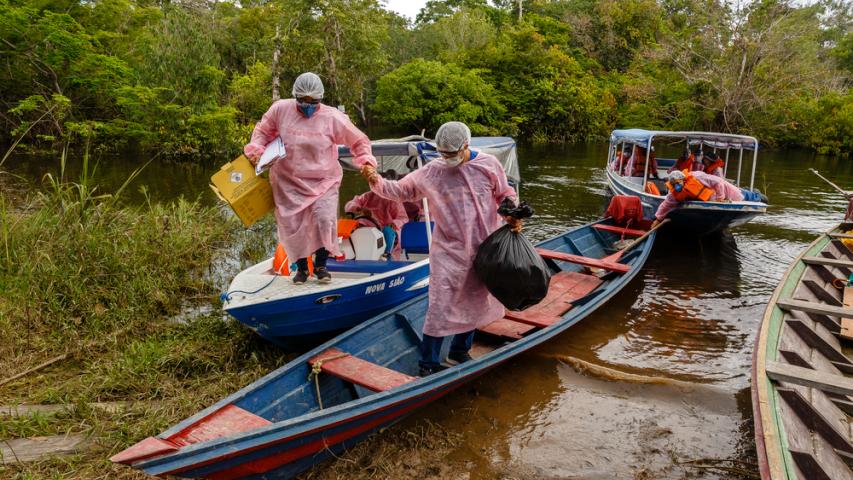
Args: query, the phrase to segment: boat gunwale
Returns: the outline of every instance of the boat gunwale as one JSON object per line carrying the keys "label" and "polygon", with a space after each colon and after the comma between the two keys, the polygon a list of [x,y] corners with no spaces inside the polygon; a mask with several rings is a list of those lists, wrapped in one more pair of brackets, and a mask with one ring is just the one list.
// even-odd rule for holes
{"label": "boat gunwale", "polygon": [[[690,210],[737,211],[752,213],[765,213],[769,205],[763,202],[745,201],[734,201],[726,203],[722,202],[709,202],[690,200],[692,201],[681,202],[679,209],[686,210]],[[637,188],[633,188],[635,184],[625,179],[626,177],[616,174],[607,166],[605,169],[609,180],[613,178],[615,182],[622,186],[627,190],[633,192],[642,198],[650,198],[661,202],[665,200],[666,195],[654,195],[638,189],[641,185],[636,185]]]}
{"label": "boat gunwale", "polygon": [[[788,444],[783,423],[779,417],[777,407],[776,388],[766,373],[766,363],[770,354],[770,359],[775,361],[778,355],[778,344],[783,324],[784,311],[778,306],[781,294],[790,288],[788,293],[792,293],[800,283],[806,267],[803,259],[816,249],[825,247],[830,241],[829,234],[839,227],[835,226],[820,235],[797,255],[791,263],[768,302],[762,317],[755,343],[752,371],[753,377],[751,382],[753,390],[752,403],[755,422],[755,435],[760,474],[763,480],[797,479],[793,472],[793,459],[787,449]],[[770,344],[771,333],[775,333],[774,344]],[[791,276],[798,271],[799,274],[795,280]]]}
{"label": "boat gunwale", "polygon": [[[595,290],[584,297],[590,300],[566,312],[562,321],[523,338],[506,344],[480,357],[474,362],[467,362],[433,375],[422,381],[417,381],[322,410],[316,410],[305,414],[251,430],[186,446],[177,451],[135,463],[133,467],[147,470],[152,468],[161,473],[182,471],[232,454],[236,455],[311,434],[412,400],[429,393],[464,381],[556,336],[583,319],[621,290],[638,274],[650,254],[656,236],[654,232],[643,241],[643,246],[627,254],[621,260],[632,267],[629,272],[614,277],[612,282]],[[335,337],[232,394],[159,434],[155,438],[165,439],[197,423],[227,405],[234,404],[255,390],[280,377],[285,369],[298,367],[318,352],[337,344],[339,337]],[[600,219],[539,242],[543,244],[610,220]],[[233,450],[211,459],[192,462],[199,454],[229,447]],[[342,334],[350,336],[374,323],[367,321]],[[408,301],[393,310],[401,310],[423,299],[425,293]],[[256,442],[241,448],[233,449],[235,442]],[[341,420],[333,423],[326,419],[342,415]],[[287,430],[297,430],[283,438],[280,433]],[[155,469],[164,463],[173,464],[166,469]]]}
{"label": "boat gunwale", "polygon": [[[245,308],[261,305],[274,305],[279,302],[285,301],[289,302],[302,297],[312,297],[318,295],[327,295],[332,292],[342,289],[358,286],[363,284],[376,282],[391,276],[397,275],[417,269],[429,264],[429,258],[415,261],[408,265],[393,270],[363,277],[345,285],[338,285],[330,284],[324,288],[305,292],[297,295],[286,296],[272,300],[268,298],[259,298],[259,300],[251,303],[245,302],[234,305],[230,305],[231,301],[223,304],[223,311],[230,313]],[[260,265],[271,261],[274,257],[270,257],[240,272],[231,283],[228,288],[231,292],[234,282],[238,279],[241,274],[248,274],[248,270],[252,269]],[[288,277],[281,276],[283,279]]]}

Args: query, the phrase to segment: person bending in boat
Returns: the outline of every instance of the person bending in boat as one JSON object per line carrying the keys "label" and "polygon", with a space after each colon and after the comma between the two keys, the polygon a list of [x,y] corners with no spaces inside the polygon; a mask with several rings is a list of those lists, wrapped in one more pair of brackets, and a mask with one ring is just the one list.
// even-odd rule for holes
{"label": "person bending in boat", "polygon": [[253,164],[257,163],[267,144],[277,136],[281,136],[287,153],[285,158],[274,163],[269,173],[275,204],[275,213],[279,239],[289,257],[297,259],[297,271],[293,278],[293,283],[302,284],[308,280],[308,256],[315,254],[314,273],[320,283],[330,283],[332,278],[325,266],[329,255],[340,256],[337,238],[337,212],[342,169],[338,162],[338,144],[345,144],[351,149],[356,166],[376,165],[368,137],[352,124],[349,118],[337,109],[321,104],[325,89],[321,80],[315,73],[307,72],[296,78],[292,89],[293,99],[276,100],[254,128],[250,143],[244,147],[244,152]]}
{"label": "person bending in boat", "polygon": [[724,167],[724,162],[715,152],[709,152],[702,157],[703,171],[708,174],[718,176],[716,177],[725,178]]}
{"label": "person bending in boat", "polygon": [[653,227],[659,223],[675,208],[682,202],[689,201],[722,202],[744,201],[743,192],[739,188],[722,178],[699,171],[692,172],[684,171],[674,171],[669,174],[669,180],[666,184],[668,192],[664,200],[658,208],[655,214],[656,219],[653,223]]}
{"label": "person bending in boat", "polygon": [[[358,220],[360,226],[377,227],[381,229],[386,242],[385,259],[389,258],[392,254],[395,258],[399,256],[400,247],[397,241],[398,235],[404,224],[408,222],[409,218],[402,202],[384,198],[373,192],[369,191],[363,194],[356,196],[345,205],[345,212],[364,217]],[[393,180],[397,179],[396,171],[390,170],[382,177]]]}
{"label": "person bending in boat", "polygon": [[[423,329],[421,348],[420,375],[425,376],[441,370],[439,354],[444,337],[453,335],[448,359],[460,363],[471,359],[469,353],[473,340],[475,329],[502,317],[504,313],[504,306],[489,293],[474,271],[474,259],[481,243],[502,224],[497,208],[506,197],[515,202],[516,192],[508,183],[502,164],[492,155],[469,148],[471,134],[469,128],[462,122],[447,122],[438,129],[435,140],[441,159],[432,161],[397,182],[383,179],[372,166],[363,167],[362,173],[367,179],[373,192],[392,200],[414,202],[426,198],[435,224],[430,253],[430,275],[429,304]],[[521,230],[521,220],[505,219],[515,228]]]}

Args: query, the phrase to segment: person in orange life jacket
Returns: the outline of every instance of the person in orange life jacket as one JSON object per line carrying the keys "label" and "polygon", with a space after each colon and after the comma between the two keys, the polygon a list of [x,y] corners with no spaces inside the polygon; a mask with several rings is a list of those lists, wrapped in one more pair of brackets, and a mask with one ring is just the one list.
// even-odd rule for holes
{"label": "person in orange life jacket", "polygon": [[[631,158],[627,171],[630,172],[630,176],[644,176],[645,171],[646,153],[646,149],[638,146],[634,148],[634,153]],[[654,147],[651,147],[651,151],[649,154],[649,177],[659,179],[658,169]]]}
{"label": "person in orange life jacket", "polygon": [[674,166],[669,169],[668,172],[688,170],[689,171],[693,170],[693,166],[695,161],[695,157],[689,148],[685,147],[680,157],[677,158]]}
{"label": "person in orange life jacket", "polygon": [[[398,201],[384,198],[371,191],[356,196],[346,204],[344,210],[357,216],[368,217],[359,219],[359,225],[368,227],[375,226],[380,228],[385,239],[386,246],[383,258],[390,259],[392,255],[397,258],[401,250],[397,238],[404,224],[408,222],[408,215],[402,203]],[[383,177],[392,180],[397,180],[398,176],[393,169],[383,173]]]}
{"label": "person in orange life jacket", "polygon": [[667,184],[668,193],[656,212],[653,227],[660,223],[668,214],[672,210],[682,202],[689,201],[724,202],[744,201],[743,191],[722,178],[699,171],[692,172],[684,171],[674,171],[669,174],[669,180]]}
{"label": "person in orange life jacket", "polygon": [[703,170],[705,173],[717,176],[721,178],[725,178],[724,169],[724,162],[715,152],[709,152],[702,158]]}

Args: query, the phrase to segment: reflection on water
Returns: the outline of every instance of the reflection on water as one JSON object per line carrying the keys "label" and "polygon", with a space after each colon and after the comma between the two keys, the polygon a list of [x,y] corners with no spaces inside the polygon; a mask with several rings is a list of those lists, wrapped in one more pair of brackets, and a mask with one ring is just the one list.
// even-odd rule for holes
{"label": "reflection on water", "polygon": [[[534,351],[508,363],[403,423],[403,427],[427,418],[463,436],[462,447],[448,458],[475,479],[512,478],[732,478],[715,470],[692,468],[683,462],[700,458],[753,460],[749,375],[753,340],[764,306],[790,262],[816,235],[841,220],[846,202],[806,169],[814,166],[840,185],[853,189],[853,162],[817,157],[805,152],[762,152],[755,183],[772,200],[767,214],[729,233],[701,239],[662,234],[645,269],[614,299],[577,326]],[[607,204],[606,178],[602,168],[606,145],[577,145],[551,148],[519,148],[523,182],[520,194],[535,207],[538,214],[527,222],[525,233],[533,240],[542,240],[599,217]],[[206,183],[215,168],[155,162],[139,177],[154,199],[168,199],[180,195],[216,202]],[[683,380],[689,384],[646,385],[579,374],[558,360],[565,355],[626,372]],[[18,157],[4,167],[35,179],[57,166],[55,162]],[[118,185],[139,162],[103,158],[99,168],[109,184]],[[347,172],[341,191],[342,202],[367,189],[362,178]],[[238,272],[245,261],[236,259],[219,264],[217,275],[226,279]],[[260,227],[267,236],[275,235],[273,228]],[[271,253],[275,240],[270,237],[268,249]],[[396,452],[403,460],[410,452]]]}

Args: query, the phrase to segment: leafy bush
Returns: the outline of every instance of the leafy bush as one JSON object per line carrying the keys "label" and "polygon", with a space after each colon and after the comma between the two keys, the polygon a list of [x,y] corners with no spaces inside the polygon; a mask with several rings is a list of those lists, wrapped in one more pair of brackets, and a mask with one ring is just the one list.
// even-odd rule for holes
{"label": "leafy bush", "polygon": [[385,122],[396,126],[420,130],[425,129],[433,132],[443,123],[452,120],[466,122],[475,135],[500,134],[506,109],[498,100],[494,87],[484,77],[486,71],[465,69],[453,64],[416,59],[385,75],[378,81],[376,101],[373,106],[374,113]]}

